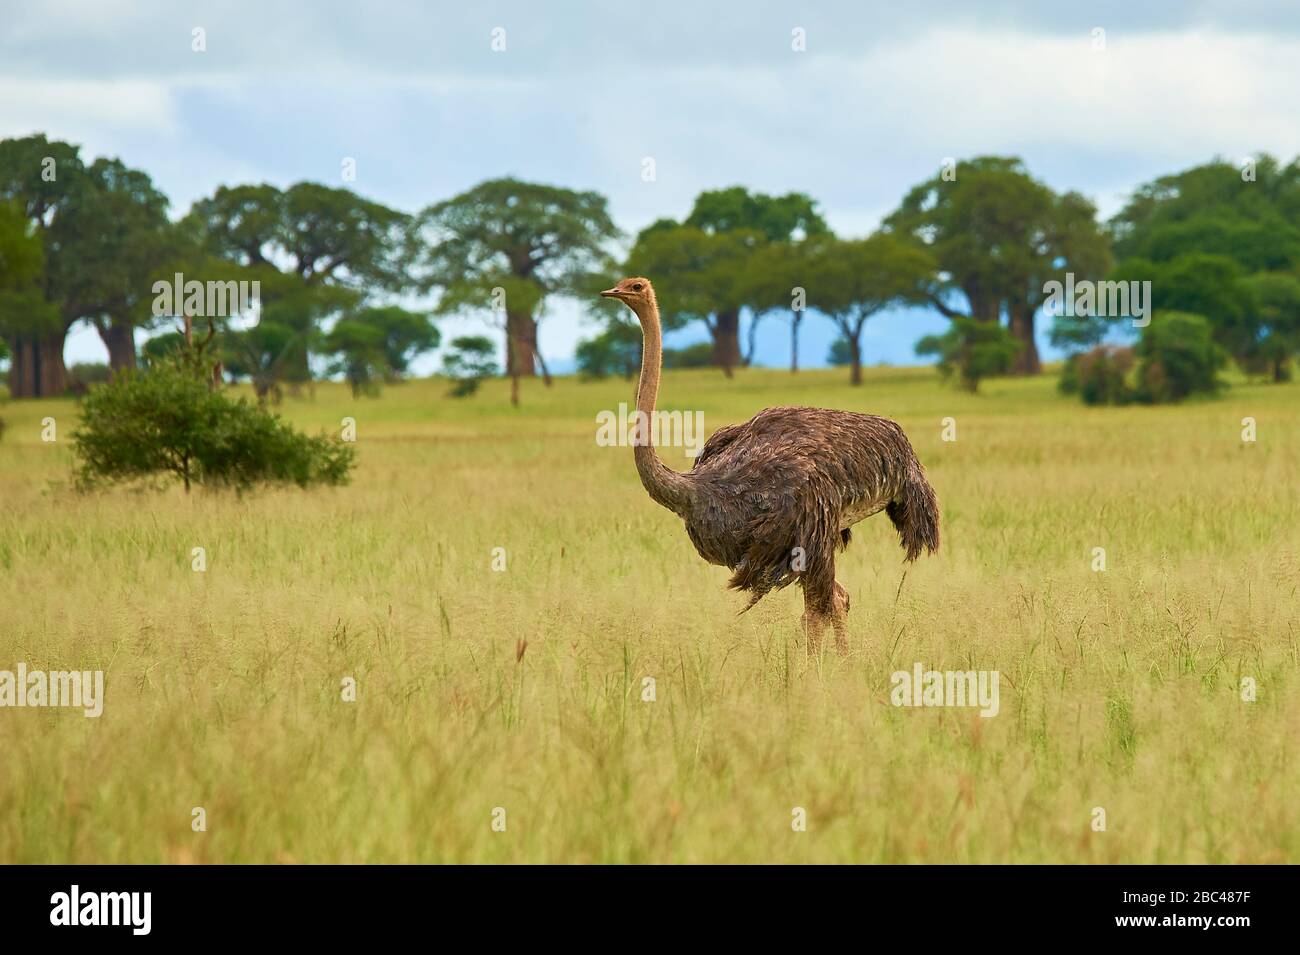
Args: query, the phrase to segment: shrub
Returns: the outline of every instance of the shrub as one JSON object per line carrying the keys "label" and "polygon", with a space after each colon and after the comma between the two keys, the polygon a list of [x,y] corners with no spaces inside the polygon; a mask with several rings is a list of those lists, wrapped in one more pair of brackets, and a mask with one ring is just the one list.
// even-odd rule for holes
{"label": "shrub", "polygon": [[126,371],[118,374],[111,383],[92,389],[83,402],[81,426],[73,437],[78,462],[78,485],[84,487],[171,474],[180,479],[188,492],[192,483],[245,489],[257,483],[344,484],[354,460],[355,448],[335,438],[300,434],[273,414],[242,399],[233,400],[193,374],[174,364],[161,364],[147,371]]}
{"label": "shrub", "polygon": [[942,335],[925,336],[916,345],[917,355],[937,354],[939,371],[946,379],[956,375],[962,387],[973,393],[983,378],[1008,373],[1021,345],[1009,331],[996,322],[957,317],[953,319],[949,330]]}
{"label": "shrub", "polygon": [[105,363],[77,363],[68,368],[67,379],[67,385],[68,391],[77,396],[84,396],[89,390],[91,386],[107,382],[111,376],[110,367]]}
{"label": "shrub", "polygon": [[708,341],[679,348],[668,348],[663,350],[663,368],[668,369],[682,369],[710,367],[713,363],[713,347]]}
{"label": "shrub", "polygon": [[1138,372],[1137,399],[1150,403],[1177,402],[1196,394],[1214,395],[1223,386],[1216,374],[1227,362],[1227,353],[1213,340],[1211,323],[1203,316],[1187,313],[1167,311],[1155,313],[1150,324],[1145,328],[1135,350],[1140,362]]}
{"label": "shrub", "polygon": [[468,397],[476,392],[483,378],[496,374],[497,367],[491,356],[494,350],[492,341],[484,336],[463,336],[452,340],[449,353],[443,359],[443,372],[453,380],[453,386],[449,393],[452,397]]}
{"label": "shrub", "polygon": [[831,342],[825,361],[828,365],[839,367],[849,366],[852,361],[852,343],[842,335]]}
{"label": "shrub", "polygon": [[1108,345],[1099,345],[1087,351],[1072,355],[1066,360],[1059,384],[1061,392],[1067,394],[1079,394],[1085,404],[1093,405],[1124,404],[1134,399],[1134,393],[1127,380],[1136,361],[1132,348]]}
{"label": "shrub", "polygon": [[627,323],[619,322],[611,325],[594,338],[583,340],[577,345],[575,357],[580,375],[585,379],[601,379],[616,373],[630,379],[636,372],[640,362],[641,336],[639,330]]}

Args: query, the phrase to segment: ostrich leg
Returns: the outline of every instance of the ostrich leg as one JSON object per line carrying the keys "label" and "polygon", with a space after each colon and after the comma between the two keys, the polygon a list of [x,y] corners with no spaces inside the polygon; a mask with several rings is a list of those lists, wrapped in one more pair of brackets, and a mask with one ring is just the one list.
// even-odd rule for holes
{"label": "ostrich leg", "polygon": [[805,611],[802,620],[807,639],[807,651],[812,656],[820,651],[821,637],[827,625],[831,624],[835,629],[837,651],[842,655],[847,655],[849,649],[845,619],[849,608],[848,592],[834,578],[834,567],[832,562],[828,567],[807,574],[803,581]]}
{"label": "ostrich leg", "polygon": [[819,608],[811,596],[805,591],[805,611],[801,619],[807,642],[807,652],[810,657],[819,654],[821,642],[821,636],[825,629],[829,616],[825,610]]}
{"label": "ostrich leg", "polygon": [[846,655],[850,652],[847,634],[846,619],[850,604],[848,591],[836,580],[832,597],[832,604],[831,619],[835,631],[837,651],[842,655]]}

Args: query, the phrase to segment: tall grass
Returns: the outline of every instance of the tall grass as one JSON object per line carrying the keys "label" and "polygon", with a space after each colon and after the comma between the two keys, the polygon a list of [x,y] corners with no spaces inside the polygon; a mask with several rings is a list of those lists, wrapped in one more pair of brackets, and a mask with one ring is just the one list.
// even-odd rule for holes
{"label": "tall grass", "polygon": [[[1089,409],[1057,396],[1052,379],[988,381],[978,397],[942,387],[931,370],[876,370],[851,390],[838,372],[668,373],[661,406],[703,410],[709,430],[775,404],[812,404],[885,414],[904,424],[941,498],[944,550],[904,571],[895,533],[883,515],[861,524],[837,574],[851,593],[852,656],[808,660],[801,643],[797,588],[770,596],[742,618],[725,570],[702,563],[677,520],[640,489],[628,449],[597,447],[595,413],[631,399],[629,382],[529,384],[516,411],[499,381],[468,401],[446,399],[444,382],[413,382],[355,402],[342,384],[285,403],[285,417],[313,431],[357,419],[358,467],[348,488],[254,493],[75,493],[70,486],[73,402],[10,402],[0,456],[0,668],[105,669],[108,699],[99,720],[66,710],[0,708],[0,862],[719,862],[1284,862],[1300,857],[1297,663],[1300,595],[1300,387],[1237,383],[1224,400],[1173,407]],[[1002,712],[989,720],[968,709],[898,709],[889,704],[890,674],[920,661],[928,668],[999,670]],[[40,442],[43,417],[56,418],[59,441]],[[1244,416],[1258,420],[1258,442],[1241,442]],[[1240,681],[1258,680],[1257,702],[1241,701]],[[191,570],[192,548],[206,548],[207,572]],[[357,679],[357,702],[340,699],[343,678]],[[793,808],[807,810],[807,832],[791,831]],[[955,418],[957,441],[941,441],[942,418]],[[192,831],[192,808],[206,809],[207,832]],[[1094,547],[1106,548],[1106,571],[1093,572]],[[494,808],[506,809],[506,832],[492,830]],[[1106,810],[1106,831],[1093,831],[1094,808]],[[655,701],[643,702],[644,678],[655,678]],[[494,548],[504,548],[506,570],[493,571]]]}

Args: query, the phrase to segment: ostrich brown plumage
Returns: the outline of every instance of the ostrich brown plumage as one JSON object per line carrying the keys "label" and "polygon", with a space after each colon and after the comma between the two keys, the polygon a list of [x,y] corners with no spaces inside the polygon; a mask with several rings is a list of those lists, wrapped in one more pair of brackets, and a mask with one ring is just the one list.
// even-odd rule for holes
{"label": "ostrich brown plumage", "polygon": [[690,472],[677,472],[660,461],[650,438],[661,373],[662,333],[654,290],[648,279],[634,276],[599,294],[621,300],[637,315],[643,330],[642,364],[636,402],[638,420],[633,442],[637,470],[650,498],[683,518],[690,539],[704,560],[733,570],[729,586],[752,594],[746,610],[770,591],[798,581],[803,588],[809,653],[816,652],[827,623],[834,626],[838,650],[848,652],[845,618],[850,605],[847,591],[835,580],[835,553],[849,544],[851,526],[884,509],[898,531],[908,562],[939,547],[939,515],[936,497],[904,432],[894,421],[870,415],[810,407],[770,407],[743,424],[722,427],[708,439]]}

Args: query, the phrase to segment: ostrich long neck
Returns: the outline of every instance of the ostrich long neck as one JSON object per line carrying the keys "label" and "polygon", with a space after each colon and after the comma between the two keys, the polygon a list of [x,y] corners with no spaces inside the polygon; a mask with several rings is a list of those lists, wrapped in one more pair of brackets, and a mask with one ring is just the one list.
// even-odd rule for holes
{"label": "ostrich long neck", "polygon": [[662,335],[657,303],[651,296],[650,302],[633,307],[643,328],[642,360],[636,404],[639,413],[634,444],[635,463],[643,485],[653,500],[675,512],[684,515],[691,499],[691,487],[689,478],[666,466],[659,457],[652,442],[655,408],[660,382],[662,358]]}

